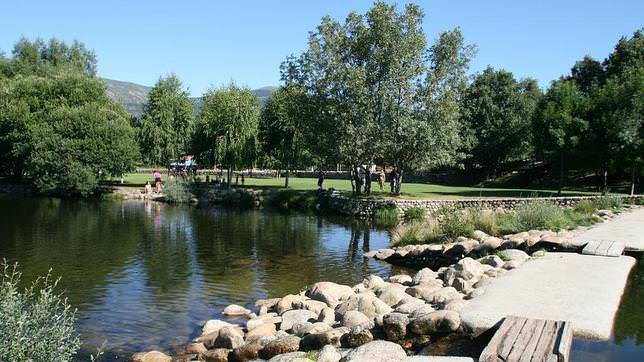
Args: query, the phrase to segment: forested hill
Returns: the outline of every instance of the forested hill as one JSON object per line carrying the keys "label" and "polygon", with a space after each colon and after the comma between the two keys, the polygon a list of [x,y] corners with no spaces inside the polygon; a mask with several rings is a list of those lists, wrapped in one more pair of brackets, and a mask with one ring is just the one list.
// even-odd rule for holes
{"label": "forested hill", "polygon": [[[110,97],[119,103],[129,112],[135,116],[140,116],[143,106],[147,99],[147,95],[151,87],[129,82],[115,80],[103,78],[104,81],[107,87],[107,92]],[[277,88],[273,86],[264,87],[252,90],[262,104],[266,101]],[[194,97],[192,99],[195,104],[195,108],[198,109],[201,107],[201,97]]]}

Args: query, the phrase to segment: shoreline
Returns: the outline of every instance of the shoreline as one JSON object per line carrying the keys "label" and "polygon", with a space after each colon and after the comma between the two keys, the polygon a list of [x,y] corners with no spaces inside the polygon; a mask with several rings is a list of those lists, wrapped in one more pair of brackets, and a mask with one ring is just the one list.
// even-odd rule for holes
{"label": "shoreline", "polygon": [[[274,361],[308,360],[329,361],[361,361],[368,356],[375,360],[433,361],[434,356],[414,355],[429,345],[446,337],[475,339],[483,332],[491,333],[499,320],[510,313],[511,307],[498,311],[498,301],[491,310],[497,314],[485,318],[483,325],[476,321],[482,307],[490,309],[489,299],[501,295],[503,301],[513,294],[502,285],[514,283],[532,289],[526,279],[545,274],[553,281],[538,284],[544,286],[555,285],[554,280],[568,278],[556,267],[566,269],[569,263],[561,259],[574,258],[583,260],[581,266],[592,260],[590,270],[597,263],[608,264],[606,278],[613,282],[596,284],[586,278],[587,272],[581,271],[568,282],[577,285],[578,281],[586,279],[585,287],[592,286],[595,294],[607,287],[609,297],[601,303],[604,317],[597,330],[581,327],[574,332],[576,337],[602,339],[609,338],[615,314],[635,260],[629,256],[615,258],[583,255],[571,250],[563,253],[538,250],[529,255],[523,250],[509,248],[504,250],[504,260],[495,253],[475,259],[465,255],[455,263],[435,270],[422,268],[414,275],[394,275],[384,279],[372,274],[358,284],[351,286],[321,281],[298,294],[254,301],[252,310],[238,305],[229,305],[221,311],[225,318],[208,320],[202,327],[201,335],[188,344],[184,350],[171,360],[188,361],[198,358],[210,361],[245,361],[259,358]],[[549,303],[556,316],[568,308],[573,310],[580,301],[594,305],[585,294],[572,293],[573,303]],[[135,354],[134,361],[169,361],[170,357],[155,351]],[[540,263],[547,263],[554,273],[535,273],[534,268],[541,269]],[[521,304],[529,313],[534,309],[525,301],[533,298],[528,294]],[[462,356],[461,361],[474,361],[477,356]],[[581,317],[573,312],[571,318],[590,318],[582,313]],[[477,240],[479,246],[485,243],[485,238],[481,235],[483,241]],[[579,233],[570,233],[566,238],[571,238]],[[621,278],[624,283],[614,283]]]}

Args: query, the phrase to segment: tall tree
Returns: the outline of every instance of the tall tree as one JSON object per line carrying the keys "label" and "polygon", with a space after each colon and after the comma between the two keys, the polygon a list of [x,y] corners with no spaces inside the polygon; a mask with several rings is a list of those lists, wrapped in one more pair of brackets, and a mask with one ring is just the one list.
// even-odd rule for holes
{"label": "tall tree", "polygon": [[200,146],[200,158],[205,154],[211,154],[215,160],[227,168],[228,189],[231,185],[232,171],[236,167],[252,164],[254,153],[259,120],[260,106],[257,98],[250,89],[240,87],[232,83],[226,87],[208,90],[203,98],[203,107],[200,116],[196,143]]}
{"label": "tall tree", "polygon": [[573,81],[562,78],[552,83],[539,105],[533,117],[533,130],[537,153],[548,159],[553,160],[559,165],[559,174],[558,193],[560,194],[565,183],[566,167],[565,163],[567,158],[578,146],[588,125],[587,121],[580,117],[583,105],[583,97]]}
{"label": "tall tree", "polygon": [[[385,162],[395,166],[402,182],[402,170],[450,162],[454,157],[456,147],[448,147],[440,151],[434,149],[441,133],[451,140],[456,140],[458,127],[448,120],[459,109],[456,103],[439,104],[438,98],[451,99],[448,94],[464,84],[464,71],[469,62],[471,47],[464,45],[459,30],[444,33],[437,44],[431,61],[425,57],[427,50],[422,24],[424,15],[418,5],[408,4],[402,12],[397,12],[395,6],[379,1],[364,15],[351,12],[342,24],[326,16],[310,36],[308,49],[299,57],[286,59],[283,79],[304,89],[307,95],[306,99],[315,111],[305,121],[311,137],[307,143],[329,163],[338,162],[348,165],[353,169],[362,164],[371,164],[376,161]],[[433,111],[426,110],[430,102]]]}
{"label": "tall tree", "polygon": [[265,157],[272,160],[273,166],[281,170],[286,170],[285,188],[289,187],[289,172],[296,168],[310,165],[312,161],[305,143],[305,130],[302,126],[302,120],[307,116],[306,111],[307,102],[302,98],[306,96],[302,90],[293,85],[287,85],[276,90],[262,108],[258,131],[259,143]]}
{"label": "tall tree", "polygon": [[586,95],[590,94],[593,89],[604,84],[606,76],[605,73],[604,68],[600,62],[587,55],[582,60],[575,63],[571,70],[570,80],[571,78],[581,92]]}
{"label": "tall tree", "polygon": [[529,157],[529,144],[531,129],[531,117],[540,96],[540,91],[533,80],[517,82],[512,73],[504,70],[498,70],[488,67],[481,74],[477,75],[474,81],[468,88],[464,97],[464,120],[473,135],[474,145],[472,151],[472,163],[479,165],[490,173],[495,174],[499,171],[502,164],[509,161],[524,160]]}
{"label": "tall tree", "polygon": [[148,101],[144,106],[138,133],[138,138],[143,159],[148,165],[162,165],[181,156],[186,154],[189,148],[194,126],[194,112],[189,93],[184,89],[181,82],[175,74],[171,74],[163,78],[160,78],[148,95]]}

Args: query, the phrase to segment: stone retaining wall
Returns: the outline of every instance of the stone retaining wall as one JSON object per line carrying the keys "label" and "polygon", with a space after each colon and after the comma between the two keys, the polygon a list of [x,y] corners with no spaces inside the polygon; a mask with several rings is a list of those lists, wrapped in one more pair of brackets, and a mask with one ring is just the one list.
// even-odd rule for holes
{"label": "stone retaining wall", "polygon": [[[371,216],[375,208],[381,205],[395,205],[403,216],[406,210],[413,207],[418,207],[426,209],[429,214],[438,210],[443,207],[463,208],[472,207],[478,207],[482,209],[495,210],[495,209],[512,210],[520,205],[539,200],[549,202],[561,207],[572,207],[579,202],[583,200],[590,200],[601,198],[601,196],[579,196],[557,197],[525,198],[483,198],[461,199],[437,200],[391,199],[362,199],[350,197],[336,193],[328,196],[330,201],[328,203],[330,208],[342,214],[365,217]],[[635,196],[624,196],[624,199],[644,199],[644,195],[637,195]]]}

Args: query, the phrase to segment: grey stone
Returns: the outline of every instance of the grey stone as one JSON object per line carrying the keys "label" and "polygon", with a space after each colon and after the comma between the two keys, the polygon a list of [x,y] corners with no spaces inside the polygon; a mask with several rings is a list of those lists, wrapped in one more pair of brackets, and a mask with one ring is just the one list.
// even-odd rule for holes
{"label": "grey stone", "polygon": [[359,325],[351,328],[349,332],[345,334],[341,337],[341,344],[343,347],[352,348],[357,347],[366,343],[373,341],[373,335],[367,327],[363,325]]}
{"label": "grey stone", "polygon": [[285,336],[277,339],[267,344],[259,353],[260,358],[265,359],[270,359],[277,355],[298,351],[300,342],[300,338],[296,336]]}
{"label": "grey stone", "polygon": [[351,328],[358,325],[368,324],[371,320],[367,316],[360,312],[355,310],[351,310],[346,312],[343,316],[342,321],[342,325],[348,328]]}
{"label": "grey stone", "polygon": [[496,268],[497,267],[501,267],[504,263],[504,262],[499,256],[495,255],[488,255],[477,260],[482,264],[486,264]]}
{"label": "grey stone", "polygon": [[246,316],[250,314],[251,314],[251,310],[235,304],[231,304],[224,308],[222,314],[229,316]]}
{"label": "grey stone", "polygon": [[280,330],[288,331],[292,328],[294,324],[298,323],[307,322],[313,322],[317,321],[318,315],[311,311],[307,310],[290,310],[283,313],[282,316],[282,322],[280,325]]}
{"label": "grey stone", "polygon": [[355,295],[355,294],[351,287],[330,282],[317,282],[310,291],[310,298],[316,300],[326,303],[329,307],[334,308],[342,301],[344,301]]}
{"label": "grey stone", "polygon": [[343,315],[350,310],[356,310],[362,313],[368,317],[372,318],[379,314],[385,314],[391,312],[392,308],[374,295],[365,293],[360,293],[362,294],[355,295],[343,302],[336,308],[336,312],[341,315]]}
{"label": "grey stone", "polygon": [[234,349],[239,347],[244,344],[244,334],[239,327],[224,327],[219,330],[218,335],[214,343],[214,347],[219,348]]}
{"label": "grey stone", "polygon": [[342,357],[342,356],[333,345],[325,345],[320,351],[319,355],[318,356],[317,362],[339,362]]}
{"label": "grey stone", "polygon": [[327,324],[331,326],[335,323],[335,311],[332,309],[327,307],[323,309],[320,313],[318,320],[320,322]]}
{"label": "grey stone", "polygon": [[415,333],[422,335],[437,333],[444,333],[456,331],[460,325],[460,317],[457,312],[448,310],[440,310],[417,318],[411,321],[410,326],[410,330]]}
{"label": "grey stone", "polygon": [[392,341],[396,341],[401,340],[406,336],[406,329],[409,322],[409,318],[406,314],[398,313],[394,313],[386,314],[383,318],[383,330],[388,340]]}
{"label": "grey stone", "polygon": [[355,348],[344,357],[343,357],[342,361],[347,362],[392,362],[404,360],[407,356],[403,348],[399,345],[395,343],[381,340],[376,340]]}
{"label": "grey stone", "polygon": [[390,276],[389,279],[390,282],[402,284],[407,284],[412,282],[412,277],[408,275],[403,274],[399,274],[399,275]]}
{"label": "grey stone", "polygon": [[432,270],[428,268],[424,268],[422,269],[416,273],[412,279],[412,284],[416,285],[424,283],[430,283],[438,277],[437,273]]}

